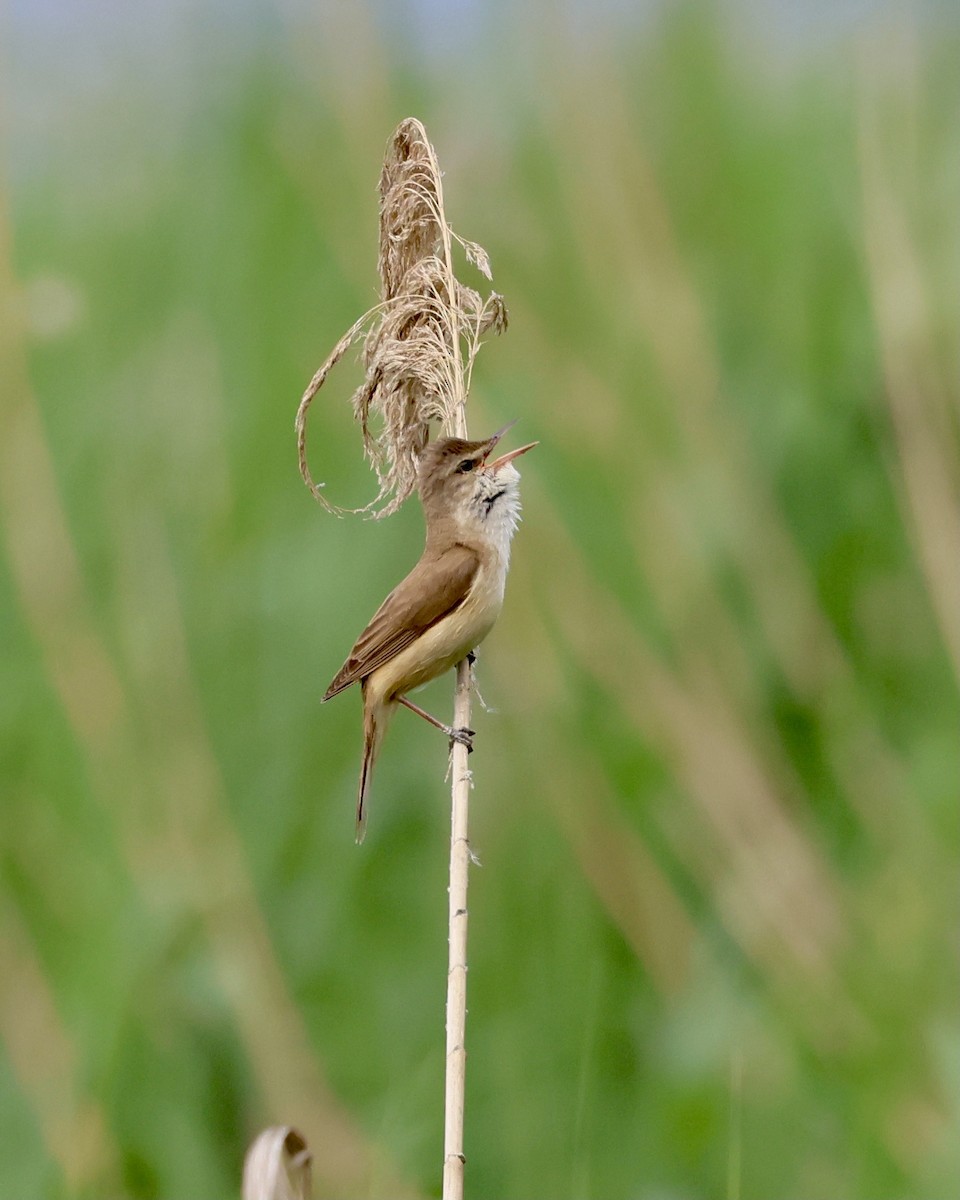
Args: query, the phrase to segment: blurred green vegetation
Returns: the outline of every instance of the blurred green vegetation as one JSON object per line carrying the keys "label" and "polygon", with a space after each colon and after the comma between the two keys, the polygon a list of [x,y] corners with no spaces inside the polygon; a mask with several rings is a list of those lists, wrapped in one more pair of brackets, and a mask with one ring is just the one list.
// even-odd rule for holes
{"label": "blurred green vegetation", "polygon": [[[356,695],[319,709],[322,692],[366,618],[420,552],[416,505],[383,524],[326,517],[297,479],[292,415],[309,376],[375,293],[376,181],[385,139],[402,116],[421,116],[441,156],[452,224],[488,248],[512,326],[477,362],[471,427],[479,435],[514,417],[541,448],[523,461],[525,507],[503,619],[480,655],[480,686],[496,714],[477,713],[471,898],[467,1166],[471,1197],[817,1200],[943,1200],[960,1182],[955,1132],[960,1085],[956,958],[958,578],[958,37],[950,15],[863,25],[799,47],[772,46],[743,18],[672,6],[634,33],[585,38],[540,7],[487,24],[449,60],[422,58],[360,5],[315,18],[285,5],[264,10],[249,46],[200,10],[176,63],[141,75],[121,58],[96,93],[75,102],[62,82],[44,122],[23,100],[8,105],[0,332],[0,1197],[184,1198],[236,1195],[244,1146],[265,1123],[294,1123],[313,1146],[319,1196],[440,1194],[447,841],[445,746],[423,723],[399,716],[382,753],[367,844],[352,845],[360,730]],[[311,465],[340,501],[372,496],[345,401],[358,376],[345,366],[312,411]],[[439,682],[424,703],[443,713],[450,681]]]}

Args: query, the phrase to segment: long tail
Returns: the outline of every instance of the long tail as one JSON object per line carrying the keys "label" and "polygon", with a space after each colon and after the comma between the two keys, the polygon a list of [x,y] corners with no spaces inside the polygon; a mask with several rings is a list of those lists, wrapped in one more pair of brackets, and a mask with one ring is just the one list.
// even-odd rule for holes
{"label": "long tail", "polygon": [[364,840],[369,806],[369,797],[374,765],[377,758],[389,715],[385,706],[369,704],[365,686],[364,689],[364,711],[363,715],[364,733],[364,742],[359,784],[356,818],[356,841],[359,845]]}

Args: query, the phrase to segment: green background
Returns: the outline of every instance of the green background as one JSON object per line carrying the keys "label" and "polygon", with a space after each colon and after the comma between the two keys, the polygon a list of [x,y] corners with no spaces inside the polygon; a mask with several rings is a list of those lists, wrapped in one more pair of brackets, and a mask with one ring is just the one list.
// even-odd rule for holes
{"label": "green background", "polygon": [[[956,11],[937,5],[830,20],[819,10],[676,4],[634,15],[621,8],[250,4],[238,9],[197,4],[93,25],[56,4],[7,10],[4,43],[4,176],[0,193],[0,1197],[193,1198],[237,1195],[244,1148],[263,1125],[290,1122],[308,1137],[320,1196],[438,1196],[441,1159],[448,818],[444,739],[407,713],[397,716],[379,764],[367,843],[352,844],[360,729],[355,691],[320,709],[320,697],[366,619],[420,552],[417,503],[384,523],[326,516],[298,479],[292,421],[302,389],[342,332],[376,297],[376,182],[386,138],[405,115],[422,117],[443,164],[449,220],[488,249],[512,325],[479,356],[469,419],[478,437],[518,416],[511,438],[542,443],[522,463],[525,505],[502,620],[482,650],[473,796],[466,1151],[468,1196],[662,1200],[943,1200],[960,1185],[956,922],[960,548],[957,359],[960,181]],[[346,404],[360,369],[348,359],[314,403],[309,460],[335,502],[362,504],[375,493]],[[452,678],[431,685],[422,703],[446,717]]]}

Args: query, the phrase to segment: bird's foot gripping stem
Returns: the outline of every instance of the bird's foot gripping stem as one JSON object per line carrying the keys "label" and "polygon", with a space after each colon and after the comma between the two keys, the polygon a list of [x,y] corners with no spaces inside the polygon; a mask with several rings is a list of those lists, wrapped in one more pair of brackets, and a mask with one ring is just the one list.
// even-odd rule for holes
{"label": "bird's foot gripping stem", "polygon": [[449,738],[451,750],[455,742],[466,747],[468,753],[473,751],[473,739],[476,731],[466,728],[454,728],[441,722],[416,705],[404,696],[397,697],[400,703],[424,719],[436,728],[442,731]]}
{"label": "bird's foot gripping stem", "polygon": [[449,728],[447,729],[451,751],[455,743],[462,745],[466,748],[468,753],[472,753],[474,748],[473,743],[473,739],[475,735],[475,731],[471,729],[460,727],[462,728]]}

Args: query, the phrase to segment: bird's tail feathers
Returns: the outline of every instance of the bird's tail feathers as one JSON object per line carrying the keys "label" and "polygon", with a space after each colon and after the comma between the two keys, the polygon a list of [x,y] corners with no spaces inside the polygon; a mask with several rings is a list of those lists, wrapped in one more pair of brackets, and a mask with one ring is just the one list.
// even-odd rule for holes
{"label": "bird's tail feathers", "polygon": [[364,717],[364,744],[359,783],[356,817],[356,841],[358,845],[364,841],[369,805],[369,799],[374,765],[377,758],[385,727],[385,714],[378,715],[365,708]]}

